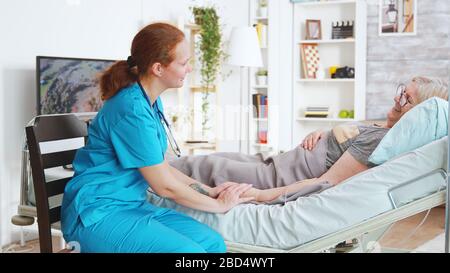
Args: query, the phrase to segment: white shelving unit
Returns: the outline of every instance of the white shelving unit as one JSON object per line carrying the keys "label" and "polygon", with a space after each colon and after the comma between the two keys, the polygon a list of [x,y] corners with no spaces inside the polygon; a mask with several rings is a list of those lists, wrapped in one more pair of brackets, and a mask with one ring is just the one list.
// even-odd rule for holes
{"label": "white shelving unit", "polygon": [[[249,25],[253,26],[258,23],[266,25],[266,36],[261,39],[266,41],[262,43],[260,48],[264,66],[264,68],[253,68],[249,69],[249,88],[248,105],[253,106],[253,94],[261,94],[267,96],[268,106],[268,113],[266,118],[254,116],[254,112],[249,110],[248,123],[248,141],[246,146],[242,152],[253,154],[260,152],[278,152],[278,121],[279,119],[277,85],[278,87],[278,66],[277,55],[279,50],[276,36],[278,24],[276,19],[279,7],[279,0],[249,0]],[[268,71],[267,84],[258,84],[256,80],[256,73],[262,69]],[[267,127],[267,143],[261,143],[258,137],[258,129]],[[267,3],[267,15],[260,15],[260,5],[263,1]]]}
{"label": "white shelving unit", "polygon": [[[366,57],[366,33],[367,29],[366,14],[366,0],[337,0],[331,1],[293,3],[293,54],[294,58],[293,65],[293,84],[292,97],[293,105],[292,147],[299,143],[306,135],[315,130],[320,129],[326,130],[340,123],[361,120],[365,119]],[[303,76],[300,48],[301,44],[316,43],[318,47],[320,62],[326,73],[324,79],[308,79]],[[354,37],[345,39],[332,39],[332,22],[354,21]],[[307,19],[321,20],[322,40],[306,40],[306,28],[305,23]],[[342,67],[347,66],[355,68],[355,78],[337,79],[332,79],[328,72],[330,66]],[[303,116],[307,106],[329,106],[329,114],[327,118],[308,118]],[[339,118],[340,110],[354,110],[354,118]]]}

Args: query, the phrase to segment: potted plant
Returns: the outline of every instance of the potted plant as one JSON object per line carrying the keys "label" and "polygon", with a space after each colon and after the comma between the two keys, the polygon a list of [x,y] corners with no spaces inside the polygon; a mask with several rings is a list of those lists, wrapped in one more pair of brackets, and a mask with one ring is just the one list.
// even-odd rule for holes
{"label": "potted plant", "polygon": [[259,16],[262,18],[266,18],[268,15],[267,0],[259,0]]}
{"label": "potted plant", "polygon": [[221,63],[225,55],[222,49],[222,36],[219,21],[219,17],[214,7],[192,7],[191,9],[194,16],[195,23],[200,27],[198,46],[202,92],[202,136],[205,137],[207,132],[211,127],[208,127],[209,115],[209,103],[208,99],[210,92],[215,86],[216,79],[221,67]]}
{"label": "potted plant", "polygon": [[267,77],[268,73],[267,70],[259,70],[256,74],[257,85],[267,85]]}

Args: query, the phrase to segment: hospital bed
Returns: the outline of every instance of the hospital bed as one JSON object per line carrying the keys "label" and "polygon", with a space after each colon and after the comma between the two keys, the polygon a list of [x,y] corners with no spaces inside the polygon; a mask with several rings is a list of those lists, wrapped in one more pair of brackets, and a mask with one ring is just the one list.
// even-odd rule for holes
{"label": "hospital bed", "polygon": [[185,213],[217,230],[225,238],[230,252],[311,252],[328,251],[341,242],[354,238],[359,238],[360,250],[364,250],[368,245],[376,246],[375,242],[392,223],[423,211],[445,203],[446,195],[447,136],[415,150],[396,157],[383,164],[352,177],[325,191],[279,205],[244,204],[236,207],[225,214],[213,214],[187,208],[153,194],[149,194],[149,201],[157,205],[175,209]]}
{"label": "hospital bed", "polygon": [[[390,225],[402,219],[445,203],[446,197],[447,136],[413,151],[394,158],[383,164],[352,177],[334,187],[317,194],[299,198],[281,205],[243,204],[236,207],[225,214],[213,214],[187,208],[149,192],[149,202],[183,212],[210,226],[223,235],[230,252],[312,252],[331,251],[338,244],[349,239],[358,238],[358,251],[367,251],[371,243],[377,241]],[[25,167],[22,175],[21,196],[18,214],[24,216],[35,217],[34,197],[30,174]],[[58,168],[49,170],[46,174],[55,178],[69,176],[73,173],[69,170]],[[49,201],[54,204],[62,201],[60,197]],[[23,162],[24,166],[28,165],[25,151]],[[55,225],[56,230],[60,227]]]}

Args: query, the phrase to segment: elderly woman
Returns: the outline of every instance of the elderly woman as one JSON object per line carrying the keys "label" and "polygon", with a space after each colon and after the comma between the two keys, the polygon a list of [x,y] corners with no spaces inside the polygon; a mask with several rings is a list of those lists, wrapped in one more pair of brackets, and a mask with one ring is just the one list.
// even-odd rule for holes
{"label": "elderly woman", "polygon": [[239,153],[216,153],[204,156],[187,156],[170,162],[169,164],[196,180],[205,183],[200,184],[192,180],[191,187],[206,195],[216,195],[215,186],[225,183],[228,184],[222,186],[232,185],[237,182],[252,184],[254,187],[246,191],[242,196],[253,196],[257,202],[270,202],[274,203],[292,200],[298,197],[321,191],[374,166],[367,160],[384,136],[404,114],[416,105],[429,98],[435,96],[447,99],[447,85],[439,80],[422,77],[415,77],[406,85],[399,85],[394,99],[395,103],[388,113],[385,125],[366,125],[359,123],[350,123],[337,126],[329,131],[316,131],[309,134],[298,147],[279,155],[263,159],[261,155],[247,155]]}

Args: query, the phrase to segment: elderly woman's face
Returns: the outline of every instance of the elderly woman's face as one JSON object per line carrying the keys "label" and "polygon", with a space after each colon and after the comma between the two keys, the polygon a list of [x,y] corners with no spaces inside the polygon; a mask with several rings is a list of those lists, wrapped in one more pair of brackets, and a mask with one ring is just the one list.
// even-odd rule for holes
{"label": "elderly woman's face", "polygon": [[390,128],[407,112],[417,104],[419,100],[417,87],[414,82],[410,82],[407,86],[401,86],[398,90],[398,94],[394,98],[395,103],[387,115],[387,126]]}

